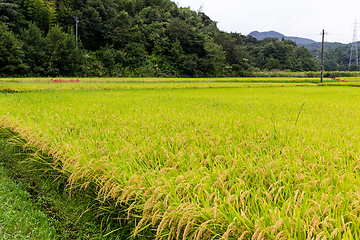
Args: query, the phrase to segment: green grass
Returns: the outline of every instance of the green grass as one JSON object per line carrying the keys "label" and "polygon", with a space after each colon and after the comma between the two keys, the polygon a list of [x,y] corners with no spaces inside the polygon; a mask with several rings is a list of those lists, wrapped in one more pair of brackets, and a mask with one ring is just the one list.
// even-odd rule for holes
{"label": "green grass", "polygon": [[[0,235],[0,239],[85,239],[97,240],[102,239],[126,239],[130,234],[132,223],[118,220],[114,221],[109,221],[100,215],[104,213],[98,210],[102,207],[95,199],[97,195],[90,191],[81,191],[69,188],[58,173],[51,170],[45,164],[40,164],[33,159],[33,155],[29,149],[22,150],[9,144],[10,139],[0,137]],[[115,222],[117,225],[116,229],[113,228]],[[123,226],[119,228],[119,223]]]}
{"label": "green grass", "polygon": [[[37,156],[49,154],[62,163],[62,170],[74,186],[86,188],[90,183],[97,184],[98,201],[108,201],[112,209],[127,209],[129,218],[137,221],[136,233],[145,234],[142,230],[150,231],[162,238],[219,239],[258,238],[277,239],[281,237],[288,239],[324,238],[339,239],[358,239],[360,232],[359,215],[360,211],[359,194],[360,129],[358,122],[360,115],[360,93],[357,88],[345,86],[306,86],[298,87],[290,85],[286,87],[175,89],[142,89],[101,91],[95,90],[29,92],[18,94],[0,93],[0,121],[5,128],[10,128],[28,141],[28,145],[41,150]],[[142,83],[144,88],[148,88],[149,83]]]}
{"label": "green grass", "polygon": [[[19,184],[10,179],[8,172],[4,167],[2,163],[0,163],[0,238],[3,239],[54,239],[56,235],[56,230],[50,223],[50,219],[33,204],[30,194],[23,189]],[[7,157],[3,151],[0,155],[2,159]]]}

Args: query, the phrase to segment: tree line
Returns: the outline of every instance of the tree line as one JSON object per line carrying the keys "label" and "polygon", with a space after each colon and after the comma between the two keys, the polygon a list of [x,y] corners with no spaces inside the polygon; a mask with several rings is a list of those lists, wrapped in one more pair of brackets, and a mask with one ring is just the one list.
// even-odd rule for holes
{"label": "tree line", "polygon": [[[293,41],[270,38],[261,40],[235,33],[227,33],[219,30],[214,22],[203,12],[190,10],[190,8],[180,8],[174,3],[168,0],[0,0],[0,77],[13,76],[104,76],[125,77],[142,76],[167,77],[205,77],[248,76],[254,71],[265,70],[314,71],[319,69],[319,65],[306,48],[297,46]],[[79,17],[79,44],[75,40],[75,17]]]}
{"label": "tree line", "polygon": [[[344,45],[346,44],[342,44],[333,48],[329,47],[328,46],[327,48],[325,43],[324,56],[324,69],[327,71],[358,71],[359,69],[353,62],[349,67],[351,49],[351,45],[350,44]],[[310,49],[311,52],[314,58],[314,59],[318,59],[319,62],[321,58],[321,50],[317,49]]]}

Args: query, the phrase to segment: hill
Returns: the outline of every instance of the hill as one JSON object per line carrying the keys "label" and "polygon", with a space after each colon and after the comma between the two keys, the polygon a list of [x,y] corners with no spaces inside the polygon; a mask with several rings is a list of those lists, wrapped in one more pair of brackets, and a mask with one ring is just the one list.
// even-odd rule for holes
{"label": "hill", "polygon": [[[271,70],[312,71],[317,69],[317,64],[307,49],[300,48],[291,41],[280,41],[276,39],[258,40],[250,36],[246,36],[236,33],[228,33],[220,31],[215,22],[203,12],[196,12],[188,8],[181,8],[169,0],[95,0],[73,1],[57,0],[8,0],[6,4],[0,4],[0,76],[42,76],[101,77],[105,76],[124,77],[223,77],[249,76],[255,70]],[[75,31],[75,19],[79,19],[78,31]],[[78,32],[78,42],[76,39],[74,32]]]}
{"label": "hill", "polygon": [[247,35],[257,38],[258,40],[262,40],[266,38],[276,38],[280,40],[284,39],[293,41],[297,43],[297,45],[302,46],[316,43],[316,41],[312,40],[307,38],[295,37],[286,36],[280,33],[275,31],[271,31],[263,32],[254,31]]}

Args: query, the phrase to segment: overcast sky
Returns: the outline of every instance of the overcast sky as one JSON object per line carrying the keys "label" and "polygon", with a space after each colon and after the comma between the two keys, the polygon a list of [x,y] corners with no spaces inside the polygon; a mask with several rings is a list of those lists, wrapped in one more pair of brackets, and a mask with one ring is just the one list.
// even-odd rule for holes
{"label": "overcast sky", "polygon": [[[336,42],[349,43],[353,41],[354,27],[355,18],[357,21],[358,30],[360,30],[360,1],[356,0],[303,0],[301,1],[287,0],[209,0],[172,0],[181,7],[189,7],[193,10],[197,11],[202,6],[203,12],[209,16],[214,21],[218,22],[219,29],[228,32],[237,32],[246,35],[253,31],[269,31],[273,30],[281,33],[287,36],[304,37],[320,42],[322,29],[326,31],[325,41],[332,42]],[[359,32],[356,40],[360,40]]]}

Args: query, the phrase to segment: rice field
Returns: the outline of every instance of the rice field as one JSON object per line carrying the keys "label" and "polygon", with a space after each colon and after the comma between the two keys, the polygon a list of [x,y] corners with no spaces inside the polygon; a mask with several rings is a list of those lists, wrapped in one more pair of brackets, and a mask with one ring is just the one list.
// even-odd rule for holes
{"label": "rice field", "polygon": [[[319,83],[321,79],[315,78],[283,78],[221,78],[203,79],[199,78],[195,79],[179,78],[84,78],[80,79],[62,78],[37,78],[15,79],[17,78],[0,79],[0,92],[23,92],[42,91],[65,90],[113,90],[148,89],[172,89],[176,88],[180,89],[187,88],[225,88],[248,87],[297,86],[311,86]],[[327,83],[337,84],[338,81],[330,79],[326,79]],[[351,81],[356,84],[356,78]]]}
{"label": "rice field", "polygon": [[325,83],[319,85],[317,79],[243,79],[168,80],[157,79],[150,80],[112,79],[104,80],[92,79],[75,82],[57,82],[16,79],[12,81],[0,81],[0,95],[0,125],[4,133],[8,128],[17,136],[18,142],[36,150],[38,157],[50,155],[55,166],[59,166],[74,187],[86,188],[92,184],[97,185],[98,199],[125,208],[128,219],[136,219],[137,226],[132,235],[152,234],[159,239],[360,239],[360,126],[360,90],[356,86],[359,79],[341,81],[328,79]]}

